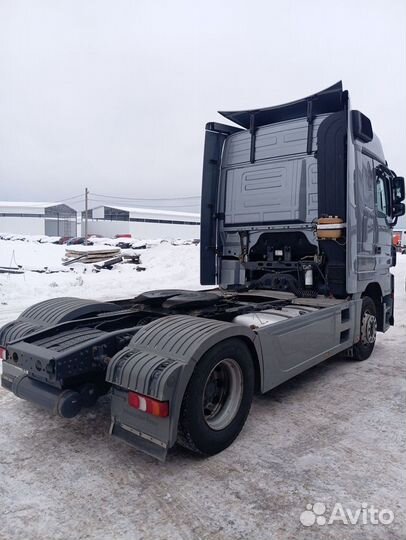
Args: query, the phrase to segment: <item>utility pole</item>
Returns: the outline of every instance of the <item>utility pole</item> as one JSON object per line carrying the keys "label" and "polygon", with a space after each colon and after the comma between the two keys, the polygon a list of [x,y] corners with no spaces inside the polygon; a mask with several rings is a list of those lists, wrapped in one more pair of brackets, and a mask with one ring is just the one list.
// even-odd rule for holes
{"label": "utility pole", "polygon": [[85,219],[84,238],[85,236],[84,244],[87,245],[88,243],[88,239],[87,241],[88,235],[88,197],[89,191],[87,187],[85,189]]}

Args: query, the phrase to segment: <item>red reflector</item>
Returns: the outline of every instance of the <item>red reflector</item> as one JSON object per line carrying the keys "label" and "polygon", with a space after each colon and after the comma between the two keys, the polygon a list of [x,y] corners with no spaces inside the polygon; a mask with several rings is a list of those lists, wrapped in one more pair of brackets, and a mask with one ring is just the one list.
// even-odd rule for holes
{"label": "red reflector", "polygon": [[6,360],[6,349],[2,347],[0,347],[0,360]]}
{"label": "red reflector", "polygon": [[160,417],[165,417],[169,416],[169,402],[164,402],[133,392],[128,392],[128,404],[132,407],[138,410]]}

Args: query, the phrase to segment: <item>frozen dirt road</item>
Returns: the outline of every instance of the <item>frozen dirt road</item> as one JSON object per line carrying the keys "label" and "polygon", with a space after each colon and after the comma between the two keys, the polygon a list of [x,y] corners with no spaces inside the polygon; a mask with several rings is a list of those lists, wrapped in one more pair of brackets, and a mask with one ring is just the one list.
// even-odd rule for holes
{"label": "frozen dirt road", "polygon": [[[405,254],[397,265],[396,327],[379,337],[373,357],[362,363],[333,358],[263,396],[256,398],[244,430],[229,450],[209,459],[201,459],[177,448],[165,463],[160,463],[109,438],[109,403],[106,397],[95,409],[72,420],[57,419],[0,389],[0,539],[100,539],[282,539],[404,539],[406,535],[405,512],[405,361],[406,343]],[[309,503],[325,503],[327,519],[336,503],[354,512],[364,504],[380,509],[390,509],[395,515],[391,524],[344,524],[339,521],[331,524],[303,526],[299,517]]]}

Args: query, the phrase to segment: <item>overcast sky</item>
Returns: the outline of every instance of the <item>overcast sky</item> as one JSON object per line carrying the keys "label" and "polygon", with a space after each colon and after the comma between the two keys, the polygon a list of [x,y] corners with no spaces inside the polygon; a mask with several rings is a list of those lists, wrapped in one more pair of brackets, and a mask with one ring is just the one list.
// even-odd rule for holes
{"label": "overcast sky", "polygon": [[[400,174],[406,174],[406,76],[405,43],[406,2],[402,0],[301,1],[219,0],[172,1],[114,0],[0,0],[0,200],[59,200],[80,194],[86,185],[91,192],[132,197],[177,197],[198,195],[200,191],[204,125],[209,120],[222,120],[215,111],[269,106],[302,97],[324,88],[341,79],[349,91],[353,107],[360,109],[369,116],[383,143],[387,161]],[[182,206],[183,210],[196,211],[198,207]]]}

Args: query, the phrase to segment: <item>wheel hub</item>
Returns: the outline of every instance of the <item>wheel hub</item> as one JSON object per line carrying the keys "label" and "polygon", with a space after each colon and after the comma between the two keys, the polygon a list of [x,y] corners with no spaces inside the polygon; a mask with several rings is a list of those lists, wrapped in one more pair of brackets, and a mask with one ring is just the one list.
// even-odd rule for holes
{"label": "wheel hub", "polygon": [[362,344],[367,345],[375,342],[376,338],[377,326],[377,321],[375,316],[367,311],[366,310],[363,317],[361,327],[361,340]]}
{"label": "wheel hub", "polygon": [[237,414],[241,401],[243,390],[243,379],[241,369],[238,363],[233,359],[223,359],[212,370],[207,379],[203,394],[202,405],[204,418],[208,426],[214,430],[219,430],[223,429],[229,425]]}

